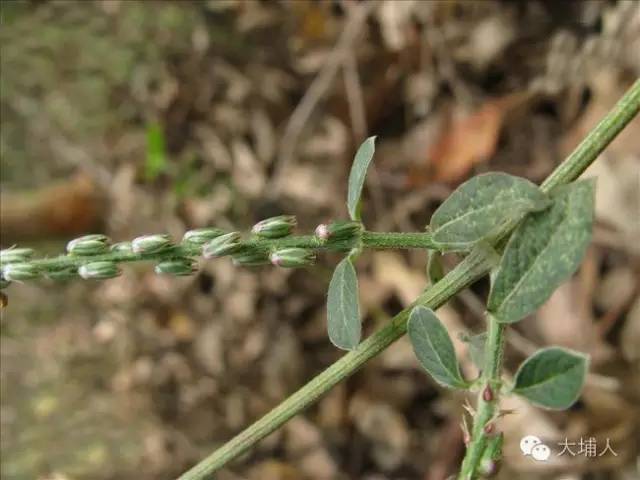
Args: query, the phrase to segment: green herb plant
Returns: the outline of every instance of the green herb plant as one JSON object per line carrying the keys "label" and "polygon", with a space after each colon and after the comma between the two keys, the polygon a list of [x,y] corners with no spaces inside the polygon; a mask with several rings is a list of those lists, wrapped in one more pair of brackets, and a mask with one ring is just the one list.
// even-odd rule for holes
{"label": "green herb plant", "polygon": [[[576,180],[640,110],[640,79],[562,164],[539,187],[527,180],[502,173],[488,173],[477,176],[460,185],[434,213],[424,233],[373,232],[366,230],[361,218],[361,197],[367,171],[375,152],[375,137],[368,138],[356,152],[348,183],[347,209],[350,219],[317,226],[314,235],[294,235],[295,217],[284,215],[258,222],[248,235],[211,228],[190,230],[178,244],[162,233],[112,245],[105,235],[90,235],[73,240],[67,246],[67,254],[52,258],[34,258],[33,250],[13,247],[0,253],[1,286],[44,277],[55,279],[105,279],[120,275],[120,263],[151,260],[158,274],[191,275],[197,270],[196,257],[212,258],[230,256],[235,264],[246,266],[269,264],[285,268],[310,267],[320,251],[327,250],[343,253],[328,287],[327,310],[328,337],[335,346],[349,352],[276,407],[181,476],[181,480],[204,479],[263,439],[407,332],[419,363],[441,387],[476,393],[477,399],[469,422],[464,418],[466,451],[457,479],[464,480],[489,477],[495,474],[502,450],[500,397],[518,394],[539,407],[550,409],[568,409],[578,398],[588,370],[588,356],[558,346],[540,349],[522,363],[511,382],[504,379],[502,367],[505,329],[535,311],[579,266],[590,241],[594,212],[594,180]],[[406,309],[398,313],[388,324],[363,341],[355,264],[364,249],[411,249],[426,249],[429,253],[428,273],[432,284]],[[480,372],[477,378],[464,378],[449,333],[434,311],[462,289],[489,273],[491,285],[486,307],[485,331],[467,337],[472,358]],[[440,257],[454,252],[463,258],[450,272],[444,272]]]}

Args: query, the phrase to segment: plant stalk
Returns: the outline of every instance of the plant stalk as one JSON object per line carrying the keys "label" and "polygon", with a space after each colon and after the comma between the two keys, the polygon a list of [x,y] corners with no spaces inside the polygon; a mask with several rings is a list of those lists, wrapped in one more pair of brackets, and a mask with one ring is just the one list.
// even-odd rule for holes
{"label": "plant stalk", "polygon": [[501,383],[501,369],[504,345],[504,325],[500,324],[492,315],[487,314],[488,328],[485,346],[485,362],[482,372],[482,387],[477,400],[476,413],[474,418],[470,442],[467,447],[466,453],[458,479],[467,480],[474,478],[490,436],[497,435],[497,428],[493,424],[498,408]]}
{"label": "plant stalk", "polygon": [[[132,252],[112,251],[89,256],[73,255],[61,255],[56,257],[29,260],[30,264],[34,266],[43,274],[69,268],[77,268],[89,262],[100,262],[107,261],[117,263],[127,263],[145,261],[158,262],[180,258],[190,258],[199,257],[202,253],[202,247],[183,242],[160,252],[148,254],[137,254]],[[313,250],[328,250],[342,252],[349,252],[355,245],[354,240],[337,241],[328,243],[324,242],[314,235],[293,235],[274,239],[252,237],[242,242],[246,248],[268,251],[278,249],[295,247]],[[429,233],[425,232],[404,233],[394,232],[373,232],[363,231],[361,238],[362,248],[381,249],[388,249],[435,248]]]}

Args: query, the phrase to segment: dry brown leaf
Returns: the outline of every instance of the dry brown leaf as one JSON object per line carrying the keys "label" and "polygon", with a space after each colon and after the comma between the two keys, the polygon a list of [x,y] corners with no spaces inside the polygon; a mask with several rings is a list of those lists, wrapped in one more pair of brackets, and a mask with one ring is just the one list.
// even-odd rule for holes
{"label": "dry brown leaf", "polygon": [[439,140],[429,149],[428,156],[433,170],[434,180],[448,182],[455,182],[461,180],[475,165],[485,162],[494,154],[505,117],[510,111],[529,97],[525,92],[506,96],[485,102],[483,106],[468,115],[459,116],[443,128],[443,133]]}

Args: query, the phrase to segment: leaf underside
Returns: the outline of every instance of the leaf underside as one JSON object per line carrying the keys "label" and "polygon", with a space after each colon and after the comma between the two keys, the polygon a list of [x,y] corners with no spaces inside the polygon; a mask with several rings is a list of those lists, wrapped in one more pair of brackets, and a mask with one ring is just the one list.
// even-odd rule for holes
{"label": "leaf underside", "polygon": [[359,204],[365,180],[366,174],[374,154],[375,150],[375,141],[376,137],[373,136],[366,139],[360,146],[355,155],[348,181],[348,194],[347,205],[350,218],[357,221],[359,220]]}
{"label": "leaf underside", "polygon": [[347,350],[354,349],[359,343],[361,336],[361,325],[358,298],[358,285],[356,273],[350,258],[345,258],[336,267],[329,285],[327,306],[328,320],[328,332],[331,342],[339,348]]}
{"label": "leaf underside", "polygon": [[523,363],[516,374],[513,392],[526,398],[533,403],[546,408],[555,409],[565,409],[571,406],[578,398],[586,375],[588,364],[588,358],[580,353],[557,347],[550,347],[536,352]]}
{"label": "leaf underside", "polygon": [[430,225],[433,240],[441,250],[468,250],[479,241],[491,238],[505,223],[517,221],[529,212],[541,210],[549,206],[550,202],[546,195],[533,183],[525,179],[497,172],[476,176],[459,186],[436,211],[431,218]]}
{"label": "leaf underside", "polygon": [[408,322],[407,331],[415,353],[422,367],[442,386],[465,389],[468,385],[461,375],[453,344],[446,329],[432,310],[422,306],[417,306],[412,311]]}
{"label": "leaf underside", "polygon": [[594,183],[589,179],[561,188],[554,194],[552,207],[544,211],[530,214],[516,230],[508,242],[497,270],[492,277],[492,286],[488,301],[488,309],[500,322],[509,323],[518,321],[535,310],[546,301],[555,289],[575,272],[579,265],[590,241],[594,204]]}

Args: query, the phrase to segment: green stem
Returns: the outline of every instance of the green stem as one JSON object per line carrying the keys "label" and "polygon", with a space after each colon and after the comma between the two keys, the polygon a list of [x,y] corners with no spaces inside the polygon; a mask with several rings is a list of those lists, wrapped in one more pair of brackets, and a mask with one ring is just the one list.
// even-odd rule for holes
{"label": "green stem", "polygon": [[[406,332],[406,324],[410,310],[409,307],[396,315],[389,324],[363,341],[354,351],[348,353],[313,379],[270,412],[229,441],[181,476],[179,480],[200,480],[214,472],[231,460],[250,449],[253,445],[278,428],[288,420],[299,413],[338,383],[362,367],[365,363],[383,350]],[[575,180],[597,157],[602,151],[633,118],[640,109],[640,79],[634,84],[612,110],[584,140],[576,149],[550,176],[543,184],[541,188],[546,191]],[[435,309],[468,285],[487,273],[491,267],[491,259],[483,250],[476,250],[466,257],[458,266],[420,296],[414,304],[423,304]]]}
{"label": "green stem", "polygon": [[488,329],[485,347],[485,362],[482,373],[482,388],[478,395],[477,411],[474,417],[471,437],[461,469],[458,480],[468,480],[474,478],[484,451],[487,445],[489,437],[497,434],[495,426],[489,430],[490,426],[495,418],[498,406],[501,383],[500,377],[504,342],[504,326],[498,322],[492,315],[487,314]]}
{"label": "green stem", "polygon": [[437,249],[430,234],[426,233],[400,233],[390,232],[386,233],[365,231],[362,235],[363,246],[378,249],[407,249],[411,248],[428,249]]}
{"label": "green stem", "polygon": [[[177,258],[192,257],[199,257],[203,248],[183,243],[158,253],[148,254],[137,254],[130,252],[113,251],[95,255],[85,256],[61,255],[57,257],[30,260],[29,263],[36,267],[40,272],[45,273],[73,267],[77,268],[89,262],[108,261],[118,263],[125,263],[145,261],[158,262]],[[314,235],[293,235],[282,238],[271,239],[252,237],[242,243],[248,248],[259,249],[267,251],[275,249],[294,247],[317,250],[328,250],[344,252],[350,251],[354,246],[354,241],[348,240],[325,243]],[[380,249],[387,249],[434,248],[430,233],[425,232],[407,233],[385,232],[368,232],[364,231],[361,239],[363,248]]]}

